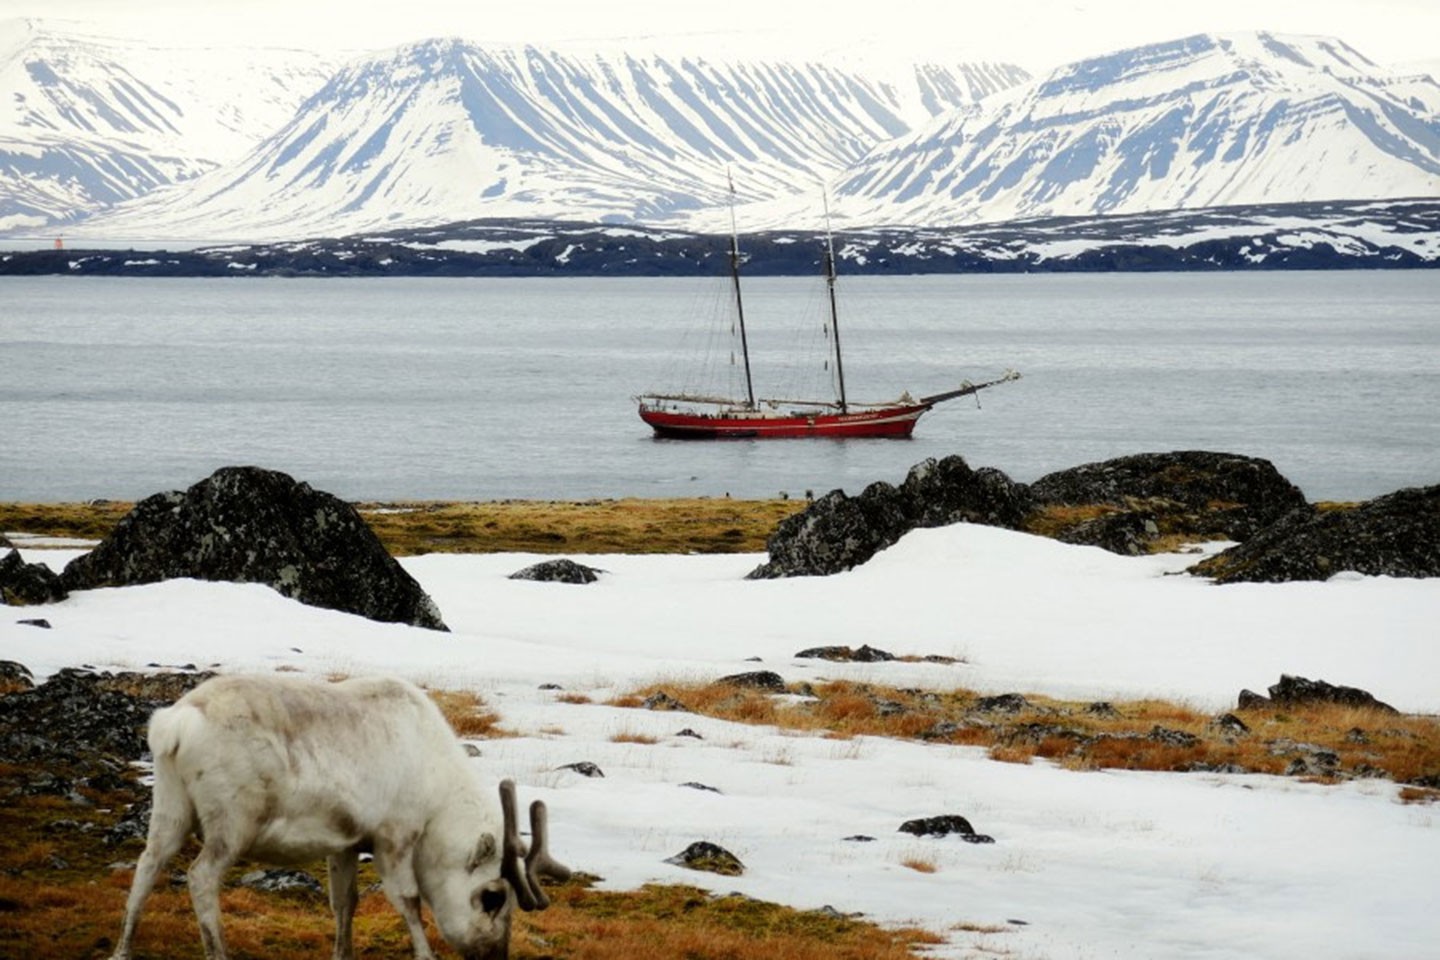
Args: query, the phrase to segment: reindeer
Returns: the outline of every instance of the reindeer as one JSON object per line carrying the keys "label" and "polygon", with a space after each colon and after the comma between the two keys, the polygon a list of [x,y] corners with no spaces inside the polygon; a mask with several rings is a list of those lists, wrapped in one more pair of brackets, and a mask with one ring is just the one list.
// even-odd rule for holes
{"label": "reindeer", "polygon": [[330,903],[336,920],[334,960],[353,960],[352,921],[357,902],[358,854],[371,851],[387,897],[406,922],[416,960],[434,960],[422,925],[421,902],[428,905],[445,940],[467,960],[505,960],[513,909],[540,910],[550,905],[538,878],[566,879],[571,871],[549,857],[545,804],[537,800],[530,806],[531,843],[527,852],[518,835],[513,781],[499,783],[499,806],[435,704],[419,688],[398,679],[359,678],[331,684],[295,678],[238,675],[213,678],[153,715],[147,736],[154,760],[153,804],[146,846],[137,864],[114,960],[129,960],[139,914],[159,874],[195,829],[203,844],[187,875],[206,958],[226,960],[218,894],[225,871],[241,857],[278,866],[327,859]]}

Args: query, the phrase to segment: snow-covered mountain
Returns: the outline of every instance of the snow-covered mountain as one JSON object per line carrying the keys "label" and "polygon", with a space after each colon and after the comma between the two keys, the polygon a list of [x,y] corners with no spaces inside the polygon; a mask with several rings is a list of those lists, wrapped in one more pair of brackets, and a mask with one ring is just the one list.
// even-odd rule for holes
{"label": "snow-covered mountain", "polygon": [[438,223],[483,216],[546,216],[630,221],[661,219],[727,202],[726,167],[741,198],[759,201],[802,191],[813,197],[819,180],[832,178],[880,142],[909,131],[915,123],[975,102],[973,97],[1026,79],[1020,68],[1001,64],[917,65],[898,78],[869,76],[818,63],[722,63],[701,59],[602,53],[574,54],[528,47],[486,47],[446,38],[410,45],[385,56],[357,61],[336,74],[275,133],[234,164],[99,218],[85,228],[132,236],[267,237],[345,233],[399,224]]}
{"label": "snow-covered mountain", "polygon": [[188,180],[238,157],[292,116],[297,106],[326,80],[336,66],[335,59],[297,50],[234,50],[167,48],[89,35],[81,28],[49,21],[9,20],[0,22],[0,228],[35,227],[69,220],[173,183]]}
{"label": "snow-covered mountain", "polygon": [[745,62],[619,50],[553,50],[439,38],[356,59],[341,68],[297,51],[160,50],[12,21],[0,33],[0,231],[61,225],[71,239],[282,240],[501,217],[668,224],[706,231],[728,227],[727,169],[733,177],[746,229],[819,225],[819,182],[831,183],[837,222],[849,227],[924,226],[1241,205],[1440,196],[1440,82],[1424,72],[1388,72],[1338,40],[1257,33],[1195,36],[1071,64],[1030,83],[1018,67],[1001,64],[908,64],[884,69],[813,62]]}
{"label": "snow-covered mountain", "polygon": [[1237,204],[1440,196],[1440,87],[1431,76],[1391,74],[1337,39],[1253,34],[1200,35],[1079,62],[880,146],[852,168],[838,187],[838,207],[852,223],[936,224],[1007,220],[1022,217],[1102,214]]}

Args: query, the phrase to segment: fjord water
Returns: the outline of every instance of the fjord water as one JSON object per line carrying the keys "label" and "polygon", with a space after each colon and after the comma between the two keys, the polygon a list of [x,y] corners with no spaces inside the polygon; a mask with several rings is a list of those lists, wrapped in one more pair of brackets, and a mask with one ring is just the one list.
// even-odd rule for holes
{"label": "fjord water", "polygon": [[[251,463],[283,471],[351,499],[451,499],[818,495],[837,486],[855,494],[874,479],[899,483],[913,462],[954,453],[1028,482],[1051,470],[1124,454],[1181,449],[1220,450],[1268,458],[1312,499],[1359,499],[1440,480],[1440,271],[891,277],[841,278],[845,366],[851,399],[886,400],[907,389],[918,397],[1018,368],[1025,379],[932,410],[909,441],[655,441],[636,415],[632,395],[667,387],[713,281],[673,279],[267,279],[6,278],[0,290],[0,501],[130,499],[190,485],[222,465]],[[781,363],[793,317],[812,312],[818,289],[809,278],[755,278],[745,287],[758,393]]]}

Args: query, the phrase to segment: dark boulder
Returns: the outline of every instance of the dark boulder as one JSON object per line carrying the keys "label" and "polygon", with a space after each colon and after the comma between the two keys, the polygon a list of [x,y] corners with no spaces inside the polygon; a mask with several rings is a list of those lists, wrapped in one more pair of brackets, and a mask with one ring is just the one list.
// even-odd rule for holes
{"label": "dark boulder", "polygon": [[841,490],[832,491],[802,512],[783,520],[767,542],[770,560],[750,574],[750,579],[826,575],[854,568],[895,542],[912,529],[968,522],[1019,529],[1029,510],[1029,497],[1024,485],[1013,482],[1002,472],[989,467],[973,471],[959,455],[927,460],[914,465],[900,488],[880,481],[869,485],[858,497],[850,498]]}
{"label": "dark boulder", "polygon": [[1393,707],[1377,699],[1369,692],[1358,688],[1331,684],[1321,680],[1310,680],[1300,676],[1282,675],[1279,682],[1268,687],[1269,703],[1288,706],[1330,704],[1363,709],[1372,709],[1388,713],[1399,713]]}
{"label": "dark boulder", "polygon": [[867,644],[856,648],[840,645],[809,648],[797,652],[794,656],[800,659],[819,659],[835,662],[863,662],[867,663],[892,661],[896,659],[894,654],[881,649],[872,647]]}
{"label": "dark boulder", "polygon": [[1237,709],[1245,710],[1264,709],[1272,706],[1272,702],[1266,697],[1248,689],[1241,689],[1237,699]]}
{"label": "dark boulder", "polygon": [[696,841],[678,854],[665,860],[665,862],[696,870],[714,873],[727,876],[737,876],[744,873],[745,867],[738,857],[722,847],[709,841]]}
{"label": "dark boulder", "polygon": [[291,598],[310,605],[352,613],[382,622],[395,622],[441,630],[446,628],[433,601],[386,550],[352,505],[279,472],[252,467],[226,467],[185,491],[156,494],[139,503],[93,551],[72,561],[60,577],[68,590],[150,583],[176,578],[262,583]]}
{"label": "dark boulder", "polygon": [[1297,509],[1251,539],[1189,568],[1191,573],[1212,578],[1218,583],[1323,580],[1344,570],[1370,575],[1415,578],[1440,577],[1440,485],[1421,488],[1408,488],[1357,505],[1318,509]]}
{"label": "dark boulder", "polygon": [[560,558],[537,563],[524,568],[510,575],[509,579],[573,584],[582,585],[596,582],[600,573],[604,571],[581,564],[567,558]]}
{"label": "dark boulder", "polygon": [[18,662],[6,660],[0,660],[0,693],[10,693],[34,688],[33,675],[29,669]]}
{"label": "dark boulder", "polygon": [[18,550],[4,537],[0,535],[0,604],[17,606],[52,603],[65,599],[67,592],[61,581],[60,576],[44,564],[23,562]]}
{"label": "dark boulder", "polygon": [[904,500],[892,484],[876,482],[867,487],[858,497],[850,497],[840,490],[834,490],[817,500],[805,510],[782,521],[767,541],[770,560],[747,575],[751,579],[826,575],[852,569],[894,543],[912,526],[906,513]]}
{"label": "dark boulder", "polygon": [[308,872],[290,869],[270,868],[245,873],[239,880],[240,886],[264,892],[298,894],[317,897],[324,894],[324,889],[318,880]]}
{"label": "dark boulder", "polygon": [[681,701],[661,690],[643,699],[642,705],[645,709],[657,711],[690,712],[689,708]]}
{"label": "dark boulder", "polygon": [[974,471],[961,456],[953,455],[938,460],[930,458],[913,465],[899,490],[911,527],[934,527],[966,522],[1019,530],[1031,508],[1029,488],[1013,481],[1001,471],[987,466]]}
{"label": "dark boulder", "polygon": [[754,671],[721,677],[716,683],[725,685],[751,689],[757,689],[771,692],[782,693],[786,691],[786,686],[782,677],[774,671]]}
{"label": "dark boulder", "polygon": [[598,765],[590,761],[580,761],[563,765],[556,770],[569,770],[589,778],[604,778],[604,773]]}
{"label": "dark boulder", "polygon": [[[1297,508],[1307,506],[1302,492],[1280,474],[1269,460],[1204,450],[1131,455],[1047,474],[1028,487],[1035,510],[1026,528],[1067,542],[1092,544],[1120,553],[1140,552],[1144,544],[1161,536],[1244,541]],[[1063,508],[1090,508],[1082,513]]]}
{"label": "dark boulder", "polygon": [[1020,693],[1007,693],[994,696],[980,698],[972,707],[972,711],[982,713],[996,713],[1015,714],[1034,709],[1034,705]]}
{"label": "dark boulder", "polygon": [[899,827],[899,831],[918,836],[958,836],[967,842],[976,843],[994,843],[993,837],[977,833],[965,817],[953,814],[948,814],[910,820],[905,822]]}

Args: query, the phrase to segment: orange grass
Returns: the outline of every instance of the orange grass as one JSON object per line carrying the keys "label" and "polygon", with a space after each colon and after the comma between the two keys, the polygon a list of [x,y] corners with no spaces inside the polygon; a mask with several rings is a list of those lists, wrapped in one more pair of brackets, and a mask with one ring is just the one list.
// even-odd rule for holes
{"label": "orange grass", "polygon": [[437,705],[457,736],[464,738],[494,738],[515,735],[498,727],[500,718],[499,714],[486,709],[483,700],[475,693],[468,691],[441,691],[429,690],[428,694]]}
{"label": "orange grass", "polygon": [[919,691],[844,682],[802,688],[815,699],[791,703],[755,690],[725,684],[658,683],[614,698],[610,705],[637,708],[652,694],[663,692],[697,713],[737,722],[754,723],[837,738],[863,735],[929,740],[985,747],[993,759],[1024,764],[1036,758],[1054,761],[1074,769],[1123,769],[1179,771],[1232,765],[1250,772],[1284,774],[1300,751],[1286,744],[1306,744],[1337,755],[1336,775],[1383,776],[1404,783],[1440,774],[1440,719],[1329,705],[1232,711],[1251,731],[1237,734],[1216,726],[1212,715],[1184,704],[1155,700],[1120,702],[1103,711],[1090,704],[1026,695],[1031,706],[1018,713],[974,712],[981,695],[969,690]]}

